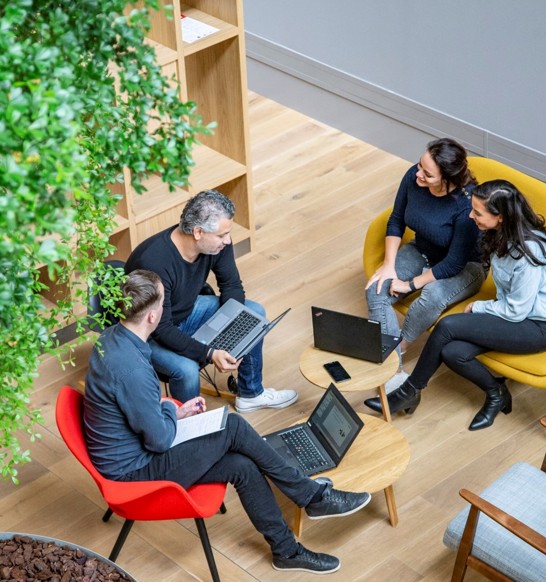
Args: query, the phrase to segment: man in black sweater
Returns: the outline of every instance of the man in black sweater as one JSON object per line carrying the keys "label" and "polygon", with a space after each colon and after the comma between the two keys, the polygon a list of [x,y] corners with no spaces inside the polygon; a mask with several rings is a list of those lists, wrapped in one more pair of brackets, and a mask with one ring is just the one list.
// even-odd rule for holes
{"label": "man in black sweater", "polygon": [[[184,402],[199,395],[199,369],[206,364],[213,363],[220,372],[238,371],[239,392],[235,402],[236,410],[243,413],[265,408],[284,408],[296,402],[298,395],[295,390],[277,390],[262,387],[262,342],[258,343],[242,360],[238,361],[226,351],[212,348],[193,339],[192,334],[217,311],[221,304],[232,298],[265,316],[263,306],[246,299],[235,261],[231,236],[235,208],[231,200],[215,190],[207,190],[199,193],[188,201],[182,213],[179,225],[171,227],[143,241],[131,254],[126,264],[127,274],[138,268],[156,272],[161,278],[165,291],[163,315],[150,343],[154,368],[168,377],[172,396]],[[215,274],[220,296],[199,295],[211,271]]]}

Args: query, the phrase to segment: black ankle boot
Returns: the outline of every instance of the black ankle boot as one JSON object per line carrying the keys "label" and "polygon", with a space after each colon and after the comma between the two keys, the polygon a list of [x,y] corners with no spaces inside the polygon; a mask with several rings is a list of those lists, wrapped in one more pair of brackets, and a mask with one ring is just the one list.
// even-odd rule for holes
{"label": "black ankle boot", "polygon": [[[414,388],[407,379],[401,386],[386,396],[387,398],[391,415],[401,410],[404,410],[406,414],[412,414],[420,403],[421,391]],[[376,412],[383,413],[382,407],[379,397],[365,399],[364,404]]]}
{"label": "black ankle boot", "polygon": [[512,410],[512,397],[505,384],[501,384],[497,389],[487,391],[484,404],[469,426],[469,430],[473,431],[483,429],[492,425],[497,415],[501,411],[505,414],[509,414]]}

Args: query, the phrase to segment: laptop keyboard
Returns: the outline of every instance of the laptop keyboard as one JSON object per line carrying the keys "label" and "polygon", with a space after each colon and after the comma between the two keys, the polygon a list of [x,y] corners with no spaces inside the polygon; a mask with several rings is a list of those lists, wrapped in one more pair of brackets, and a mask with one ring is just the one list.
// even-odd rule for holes
{"label": "laptop keyboard", "polygon": [[280,434],[281,437],[296,457],[301,467],[305,471],[310,471],[328,465],[327,461],[323,457],[302,427],[297,427],[286,432]]}
{"label": "laptop keyboard", "polygon": [[228,326],[221,331],[209,345],[214,348],[224,350],[229,352],[252,330],[260,324],[261,320],[246,311],[241,311]]}

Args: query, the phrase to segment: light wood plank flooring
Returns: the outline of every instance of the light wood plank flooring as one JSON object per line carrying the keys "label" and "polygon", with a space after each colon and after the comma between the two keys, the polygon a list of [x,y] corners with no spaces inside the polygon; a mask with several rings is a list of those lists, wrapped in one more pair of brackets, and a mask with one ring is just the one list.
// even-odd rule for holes
{"label": "light wood plank flooring", "polygon": [[[272,317],[290,306],[293,310],[266,339],[264,375],[268,386],[297,388],[301,394],[297,404],[285,410],[255,413],[246,418],[263,433],[307,416],[322,392],[305,381],[298,370],[299,353],[312,341],[310,307],[314,304],[365,316],[362,244],[370,218],[392,202],[399,180],[409,163],[257,95],[250,94],[250,114],[257,232],[255,252],[238,260],[248,296],[263,303]],[[514,413],[500,417],[492,428],[471,434],[466,427],[483,399],[477,389],[442,367],[424,394],[422,404],[412,417],[398,416],[393,421],[410,441],[412,454],[409,468],[395,486],[400,522],[396,529],[389,526],[383,494],[376,494],[367,509],[350,517],[305,523],[303,541],[312,549],[334,553],[342,559],[342,569],[329,580],[428,582],[449,580],[454,557],[441,543],[446,523],[465,505],[457,493],[462,486],[478,491],[515,461],[523,460],[539,465],[546,446],[546,436],[536,421],[546,413],[546,392],[513,383]],[[0,482],[0,529],[49,535],[84,545],[107,556],[122,524],[118,517],[105,524],[100,520],[105,507],[93,482],[68,452],[54,425],[54,402],[59,387],[64,383],[76,384],[84,375],[89,345],[77,348],[74,364],[63,370],[49,358],[42,363],[32,400],[45,414],[41,441],[29,444],[34,461],[21,468],[18,488],[7,482]],[[141,582],[177,582],[209,579],[207,566],[193,522],[137,523],[117,561]],[[227,513],[206,521],[223,581],[290,581],[315,579],[309,574],[276,572],[271,568],[268,548],[247,519],[232,488],[227,490]],[[348,395],[357,410],[368,413],[361,401],[371,394]],[[423,341],[410,348],[406,368],[411,370]],[[279,499],[289,519],[292,515],[287,502]],[[467,578],[470,582],[482,579],[471,573]],[[212,407],[225,402],[209,398]]]}

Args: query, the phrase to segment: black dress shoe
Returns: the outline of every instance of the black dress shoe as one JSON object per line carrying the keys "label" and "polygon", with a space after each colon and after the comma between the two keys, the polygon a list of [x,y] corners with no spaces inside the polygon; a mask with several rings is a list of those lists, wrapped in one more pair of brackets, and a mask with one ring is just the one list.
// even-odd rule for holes
{"label": "black dress shoe", "polygon": [[469,430],[473,431],[483,429],[492,425],[498,413],[502,411],[505,414],[509,414],[512,410],[512,397],[505,384],[501,384],[497,389],[487,391],[484,404],[469,426]]}
{"label": "black dress shoe", "polygon": [[334,556],[323,553],[317,553],[309,550],[302,545],[298,544],[298,550],[294,556],[289,557],[285,557],[273,555],[272,565],[275,570],[291,570],[322,574],[331,573],[337,571],[340,567],[340,560]]}
{"label": "black dress shoe", "polygon": [[[406,414],[412,414],[420,403],[421,395],[421,391],[414,388],[407,379],[400,387],[387,395],[387,398],[391,415],[401,410],[404,410]],[[364,404],[376,412],[383,413],[381,402],[379,397],[365,399]]]}

